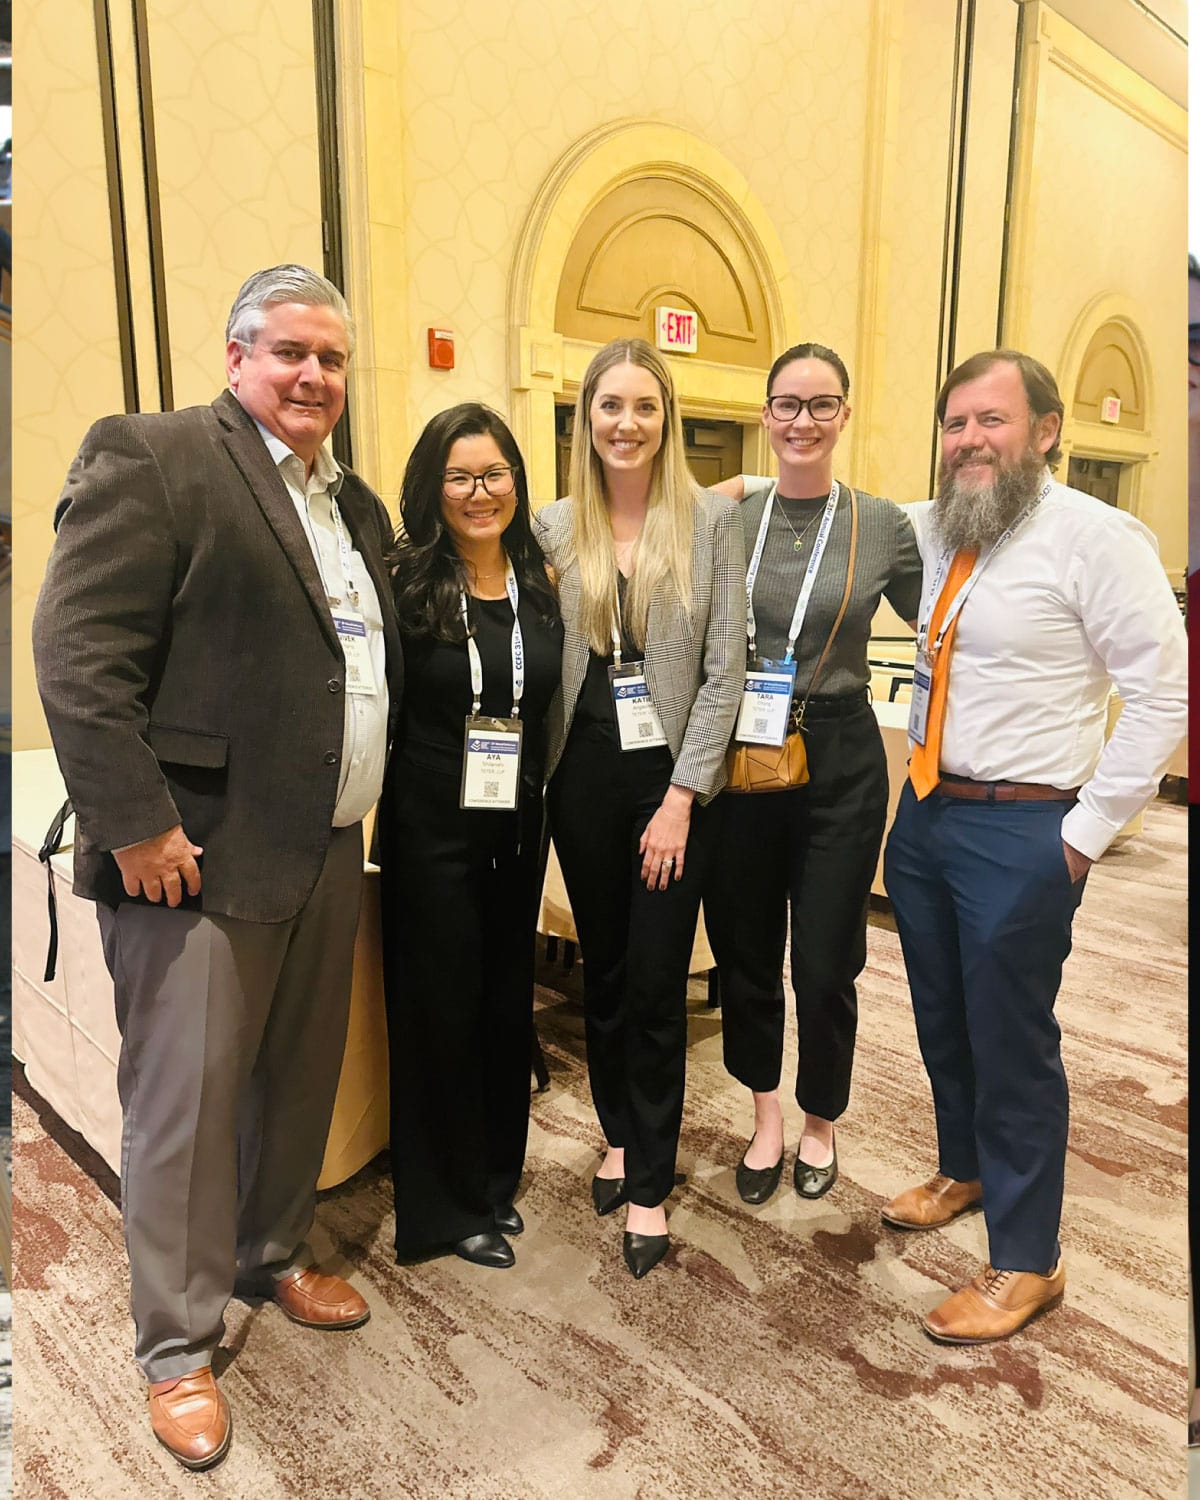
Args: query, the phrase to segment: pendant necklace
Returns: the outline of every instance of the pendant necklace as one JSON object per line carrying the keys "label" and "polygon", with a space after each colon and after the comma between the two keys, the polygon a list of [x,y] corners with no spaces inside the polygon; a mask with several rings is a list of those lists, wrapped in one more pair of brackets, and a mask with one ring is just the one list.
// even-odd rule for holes
{"label": "pendant necklace", "polygon": [[805,538],[811,528],[822,515],[824,511],[818,510],[800,533],[796,532],[777,494],[775,498],[778,509],[794,538],[793,550],[798,553],[801,549]]}

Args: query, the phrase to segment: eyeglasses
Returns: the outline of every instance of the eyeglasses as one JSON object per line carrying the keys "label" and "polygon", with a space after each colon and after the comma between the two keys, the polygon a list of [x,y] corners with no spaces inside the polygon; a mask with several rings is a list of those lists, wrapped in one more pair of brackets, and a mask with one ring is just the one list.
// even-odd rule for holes
{"label": "eyeglasses", "polygon": [[496,466],[479,475],[475,475],[462,471],[454,470],[445,472],[442,477],[443,494],[449,499],[466,500],[474,496],[477,487],[481,482],[487,495],[493,498],[501,498],[511,493],[515,486],[516,468]]}
{"label": "eyeglasses", "polygon": [[793,395],[778,395],[767,398],[766,405],[771,416],[778,421],[793,421],[806,407],[813,421],[828,422],[837,417],[844,403],[843,397],[832,395],[819,395],[804,400]]}
{"label": "eyeglasses", "polygon": [[1188,322],[1188,362],[1190,366],[1200,367],[1200,323]]}

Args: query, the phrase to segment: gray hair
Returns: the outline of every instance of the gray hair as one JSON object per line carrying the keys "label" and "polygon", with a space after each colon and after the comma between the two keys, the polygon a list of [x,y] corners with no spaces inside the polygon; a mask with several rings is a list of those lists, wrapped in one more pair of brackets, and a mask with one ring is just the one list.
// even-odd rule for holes
{"label": "gray hair", "polygon": [[355,326],[345,299],[337,287],[326,278],[306,267],[296,264],[284,264],[255,272],[240,288],[230,312],[226,327],[226,340],[250,349],[266,321],[266,309],[281,302],[331,307],[345,323],[349,352],[353,353],[355,342]]}

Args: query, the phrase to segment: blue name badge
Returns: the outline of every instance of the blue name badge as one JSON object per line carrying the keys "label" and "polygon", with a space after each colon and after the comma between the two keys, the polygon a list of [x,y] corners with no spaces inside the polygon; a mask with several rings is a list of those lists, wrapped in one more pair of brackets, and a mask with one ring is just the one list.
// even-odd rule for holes
{"label": "blue name badge", "polygon": [[635,662],[608,668],[616,715],[620,747],[624,751],[658,747],[668,743],[651,696],[645,674],[644,663]]}
{"label": "blue name badge", "polygon": [[796,675],[795,663],[761,659],[748,667],[734,737],[736,742],[772,746],[782,746],[786,738]]}
{"label": "blue name badge", "polygon": [[464,809],[513,811],[516,807],[519,793],[523,726],[519,720],[469,716],[466,720],[462,779],[460,793],[460,807]]}
{"label": "blue name badge", "polygon": [[924,746],[926,741],[932,681],[931,668],[919,664],[914,666],[913,681],[911,690],[908,735],[915,744]]}

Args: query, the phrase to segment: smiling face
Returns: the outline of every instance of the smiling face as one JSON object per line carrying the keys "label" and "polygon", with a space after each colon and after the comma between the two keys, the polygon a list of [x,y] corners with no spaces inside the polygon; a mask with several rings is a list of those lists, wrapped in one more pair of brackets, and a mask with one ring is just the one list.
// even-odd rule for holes
{"label": "smiling face", "polygon": [[998,474],[1027,464],[1032,456],[1039,460],[1052,448],[1059,432],[1059,418],[1053,413],[1034,419],[1019,368],[1006,361],[999,361],[978,378],[958,386],[949,393],[942,422],[941,448],[943,480],[952,475],[960,486],[991,487]]}
{"label": "smiling face", "polygon": [[666,412],[663,391],[651,370],[629,363],[613,365],[601,374],[588,411],[592,445],[606,472],[625,473],[650,468],[662,445]]}
{"label": "smiling face", "polygon": [[779,463],[781,491],[792,497],[804,498],[832,485],[833,453],[850,413],[837,370],[823,359],[803,358],[791,361],[778,372],[771,386],[769,397],[794,396],[805,401],[822,395],[843,398],[841,409],[832,420],[815,421],[806,405],[790,420],[778,420],[772,416],[769,406],[764,405],[762,420]]}
{"label": "smiling face", "polygon": [[265,308],[265,321],[250,349],[233,340],[227,345],[226,364],[228,382],[246,411],[291,448],[310,468],[322,443],[335,425],[345,406],[349,341],[343,319],[332,307],[299,303],[276,303]]}
{"label": "smiling face", "polygon": [[[488,434],[459,437],[449,448],[443,468],[442,516],[460,553],[478,552],[481,545],[498,541],[514,517],[517,503],[515,477],[495,438]],[[494,496],[485,489],[481,478],[488,475],[493,489],[509,488],[506,494]],[[478,481],[469,489],[471,480]]]}

